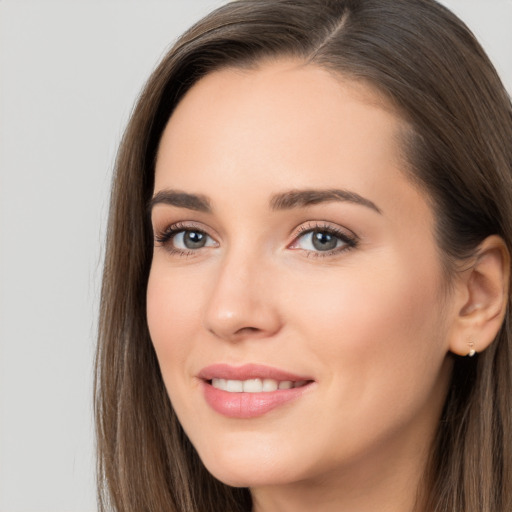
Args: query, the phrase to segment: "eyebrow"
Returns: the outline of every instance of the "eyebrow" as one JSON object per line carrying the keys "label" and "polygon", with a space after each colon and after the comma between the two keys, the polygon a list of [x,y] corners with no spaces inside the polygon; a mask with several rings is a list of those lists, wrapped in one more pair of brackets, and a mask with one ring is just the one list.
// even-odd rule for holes
{"label": "eyebrow", "polygon": [[337,201],[353,203],[367,207],[382,215],[382,212],[378,206],[370,200],[354,192],[340,189],[328,189],[324,190],[309,189],[305,190],[292,190],[274,195],[271,199],[270,203],[272,210],[283,210],[304,207],[326,202]]}
{"label": "eyebrow", "polygon": [[[273,195],[270,201],[271,210],[284,210],[310,206],[326,202],[336,201],[353,203],[367,207],[381,214],[382,212],[378,206],[370,200],[354,192],[340,189],[328,189],[324,190],[310,189],[304,190],[292,190]],[[207,213],[211,213],[212,209],[209,200],[206,196],[198,194],[193,194],[174,190],[166,189],[158,192],[153,196],[148,205],[148,210],[150,213],[154,206],[158,204],[164,204],[173,206]]]}
{"label": "eyebrow", "polygon": [[209,199],[203,195],[193,194],[180,191],[165,189],[156,193],[149,202],[148,206],[148,210],[150,213],[156,204],[164,204],[188,209],[208,213],[212,212]]}

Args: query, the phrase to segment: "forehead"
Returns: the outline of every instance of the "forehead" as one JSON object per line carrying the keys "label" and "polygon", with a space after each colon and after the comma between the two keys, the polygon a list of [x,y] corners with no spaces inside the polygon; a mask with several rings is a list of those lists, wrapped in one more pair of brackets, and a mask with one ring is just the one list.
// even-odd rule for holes
{"label": "forehead", "polygon": [[[192,128],[197,131],[207,127],[207,119],[214,119],[218,128],[230,128],[229,122],[237,121],[242,129],[246,122],[254,124],[266,117],[280,118],[283,124],[300,121],[300,125],[306,128],[320,122],[326,129],[332,126],[337,114],[342,113],[346,116],[354,113],[352,106],[358,104],[359,125],[363,126],[367,118],[364,114],[371,114],[376,120],[377,114],[391,129],[408,126],[384,94],[366,81],[353,79],[316,65],[287,59],[260,62],[257,66],[250,68],[225,68],[206,75],[191,87],[175,108],[166,130],[174,133],[176,125],[181,129]],[[293,125],[287,124],[288,131],[292,132]],[[353,116],[350,122],[358,122]]]}
{"label": "forehead", "polygon": [[407,167],[401,151],[401,133],[408,127],[383,95],[366,84],[347,79],[317,66],[289,60],[262,63],[254,69],[225,69],[209,74],[193,86],[178,105],[166,127],[159,148],[156,170],[155,191],[169,186],[195,191],[199,188],[214,190],[218,183],[235,184],[243,180],[253,194],[254,189],[270,193],[269,188],[312,187],[331,187],[333,178],[342,180],[345,187],[367,189],[377,185],[376,176],[388,172],[387,180],[392,179]]}

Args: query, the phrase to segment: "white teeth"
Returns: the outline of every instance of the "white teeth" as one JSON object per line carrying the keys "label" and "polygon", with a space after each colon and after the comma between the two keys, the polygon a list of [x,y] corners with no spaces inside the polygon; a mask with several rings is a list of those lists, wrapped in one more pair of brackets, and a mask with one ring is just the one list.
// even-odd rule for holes
{"label": "white teeth", "polygon": [[242,392],[243,390],[243,383],[242,381],[234,380],[227,380],[226,383],[226,391],[231,392]]}
{"label": "white teeth", "polygon": [[291,381],[279,381],[272,379],[249,379],[244,381],[236,380],[231,380],[216,378],[212,378],[211,385],[215,388],[225,391],[238,393],[241,392],[253,393],[270,392],[278,390],[284,390],[302,386],[306,384],[306,381],[299,381],[295,382]]}
{"label": "white teeth", "polygon": [[270,379],[264,379],[263,382],[263,391],[266,392],[276,391],[278,388],[278,383],[276,380]]}
{"label": "white teeth", "polygon": [[263,385],[261,379],[248,379],[250,380],[243,381],[243,391],[245,392],[254,393],[258,393],[263,391]]}

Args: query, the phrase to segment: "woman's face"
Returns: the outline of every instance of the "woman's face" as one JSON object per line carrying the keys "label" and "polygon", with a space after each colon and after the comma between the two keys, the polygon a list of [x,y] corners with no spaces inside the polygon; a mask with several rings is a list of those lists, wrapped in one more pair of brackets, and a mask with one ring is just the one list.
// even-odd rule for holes
{"label": "woman's face", "polygon": [[311,482],[339,476],[364,477],[403,470],[418,471],[440,415],[450,375],[447,338],[453,309],[446,294],[439,252],[434,239],[434,217],[424,194],[407,178],[407,165],[400,151],[400,132],[406,127],[384,100],[365,86],[339,78],[320,68],[288,61],[263,64],[255,70],[223,70],[206,76],[189,91],[173,114],[163,134],[157,158],[152,220],[156,242],[147,293],[147,313],[150,332],[170,399],[182,425],[209,471],[228,484],[254,487]]}

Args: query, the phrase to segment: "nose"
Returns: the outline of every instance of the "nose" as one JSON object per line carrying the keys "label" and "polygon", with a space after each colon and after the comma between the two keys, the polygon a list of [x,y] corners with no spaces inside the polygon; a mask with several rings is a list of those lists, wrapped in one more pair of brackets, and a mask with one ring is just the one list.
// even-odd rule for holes
{"label": "nose", "polygon": [[275,271],[263,265],[261,258],[251,257],[244,254],[232,255],[220,264],[205,311],[203,322],[204,327],[214,336],[228,341],[235,342],[247,339],[267,338],[276,334],[281,329],[281,317],[279,313],[278,300],[275,290]]}

